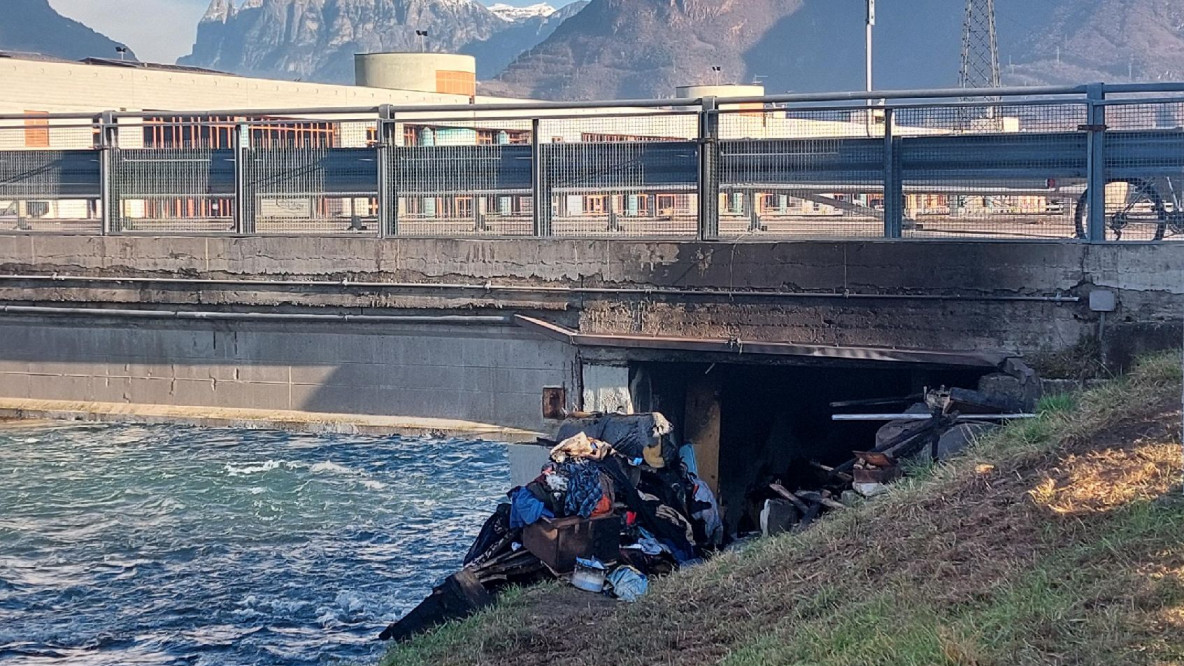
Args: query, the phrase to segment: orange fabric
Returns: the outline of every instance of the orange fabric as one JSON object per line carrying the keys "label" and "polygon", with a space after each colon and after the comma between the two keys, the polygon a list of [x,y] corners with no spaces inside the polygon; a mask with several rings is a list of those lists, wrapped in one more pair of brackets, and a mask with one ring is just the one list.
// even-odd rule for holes
{"label": "orange fabric", "polygon": [[597,517],[609,514],[612,509],[612,503],[610,499],[607,495],[603,495],[593,511],[590,517]]}

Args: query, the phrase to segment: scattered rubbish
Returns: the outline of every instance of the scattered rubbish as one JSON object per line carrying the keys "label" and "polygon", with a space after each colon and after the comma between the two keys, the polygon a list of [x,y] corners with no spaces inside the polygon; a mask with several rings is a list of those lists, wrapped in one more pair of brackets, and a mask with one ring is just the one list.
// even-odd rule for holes
{"label": "scattered rubbish", "polygon": [[633,602],[648,592],[648,578],[634,567],[627,565],[619,565],[606,577],[604,591],[613,597],[626,602]]}
{"label": "scattered rubbish", "polygon": [[581,590],[597,593],[603,591],[605,584],[607,569],[603,563],[596,559],[577,558],[576,564],[571,579],[571,584]]}
{"label": "scattered rubbish", "polygon": [[580,557],[593,557],[608,561],[616,561],[620,541],[621,521],[619,516],[610,515],[589,519],[570,517],[542,520],[522,530],[522,542],[525,548],[556,574],[570,573]]}
{"label": "scattered rubbish", "polygon": [[794,460],[789,469],[766,471],[740,496],[745,504],[728,516],[740,515],[739,524],[727,525],[714,491],[700,478],[692,444],[675,445],[672,424],[661,414],[574,414],[561,424],[555,440],[540,440],[550,454],[535,480],[507,492],[507,499],[489,518],[464,559],[464,569],[445,579],[423,603],[382,632],[381,638],[399,641],[453,619],[462,618],[488,605],[505,587],[564,577],[577,587],[632,602],[647,592],[650,579],[693,564],[712,553],[748,542],[756,534],[767,536],[805,530],[827,511],[841,511],[887,492],[891,484],[902,476],[904,460],[937,461],[956,453],[1002,421],[1031,417],[1009,401],[977,391],[943,388],[905,397],[835,402],[833,408],[899,407],[905,410],[878,414],[833,414],[834,421],[886,421],[864,447],[852,447],[848,461]]}

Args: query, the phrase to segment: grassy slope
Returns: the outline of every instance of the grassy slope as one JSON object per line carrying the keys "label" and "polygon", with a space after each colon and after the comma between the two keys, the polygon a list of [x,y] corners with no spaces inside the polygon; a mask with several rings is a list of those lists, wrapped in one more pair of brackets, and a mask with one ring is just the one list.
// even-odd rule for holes
{"label": "grassy slope", "polygon": [[650,594],[637,604],[580,608],[573,593],[554,584],[508,595],[497,608],[391,651],[383,664],[653,664],[677,663],[865,665],[1184,664],[1184,499],[1180,499],[1180,357],[1170,355],[1148,359],[1133,374],[1076,397],[1046,401],[1041,418],[1011,426],[961,457],[897,485],[889,496],[828,519],[805,534],[769,539],[655,583]]}

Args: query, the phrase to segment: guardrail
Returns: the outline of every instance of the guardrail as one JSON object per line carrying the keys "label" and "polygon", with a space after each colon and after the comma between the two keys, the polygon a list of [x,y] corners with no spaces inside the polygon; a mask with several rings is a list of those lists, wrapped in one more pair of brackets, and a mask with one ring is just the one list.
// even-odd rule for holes
{"label": "guardrail", "polygon": [[391,236],[520,236],[641,237],[714,240],[828,237],[883,238],[965,237],[1159,241],[1184,234],[1184,84],[1092,86],[977,90],[939,90],[604,102],[22,115],[0,115],[0,226],[21,231],[117,234],[337,234]]}

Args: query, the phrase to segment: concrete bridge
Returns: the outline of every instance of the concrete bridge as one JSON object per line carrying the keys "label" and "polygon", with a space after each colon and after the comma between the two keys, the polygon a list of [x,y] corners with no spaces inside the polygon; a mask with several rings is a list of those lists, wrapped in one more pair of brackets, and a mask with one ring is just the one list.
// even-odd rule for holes
{"label": "concrete bridge", "polygon": [[[373,146],[258,145],[285,122],[332,138],[350,135],[346,110],[320,110],[317,123],[245,111],[228,152],[201,145],[120,147],[128,136],[189,136],[214,142],[227,116],[97,120],[94,147],[16,148],[0,153],[0,204],[8,201],[13,230],[0,236],[0,414],[95,414],[222,423],[259,422],[308,427],[479,433],[512,440],[551,430],[563,410],[661,409],[683,428],[678,436],[705,443],[706,477],[727,473],[720,445],[756,454],[790,432],[799,453],[834,445],[828,402],[909,394],[924,386],[992,381],[1024,393],[1035,389],[1022,361],[1048,375],[1074,376],[1121,367],[1141,351],[1179,345],[1184,297],[1184,244],[1159,239],[1184,231],[1184,209],[1174,197],[1184,161],[1172,111],[1182,102],[1126,95],[1179,91],[1088,86],[969,106],[923,101],[966,91],[889,94],[903,103],[870,113],[857,96],[765,98],[754,116],[750,100],[698,100],[691,110],[662,101],[629,109],[571,109],[419,110],[417,116],[382,108]],[[521,144],[403,146],[414,133],[436,140],[465,123],[472,135],[519,122]],[[562,149],[541,149],[547,125],[565,128]],[[932,120],[968,108],[978,111],[949,127]],[[526,170],[502,168],[515,155],[525,158]]]}
{"label": "concrete bridge", "polygon": [[780,429],[798,428],[801,448],[829,441],[828,401],[907,394],[925,385],[974,385],[981,377],[1011,371],[1021,384],[1025,376],[1006,360],[1015,356],[1056,375],[1095,361],[1117,369],[1140,351],[1179,345],[1184,301],[1184,245],[1175,243],[855,242],[725,243],[591,240],[150,237],[0,235],[0,414],[74,415],[223,424],[255,422],[285,426],[477,434],[521,440],[555,428],[555,409],[661,409],[682,426],[679,436],[705,443],[706,478],[729,474],[718,450],[767,441]]}

